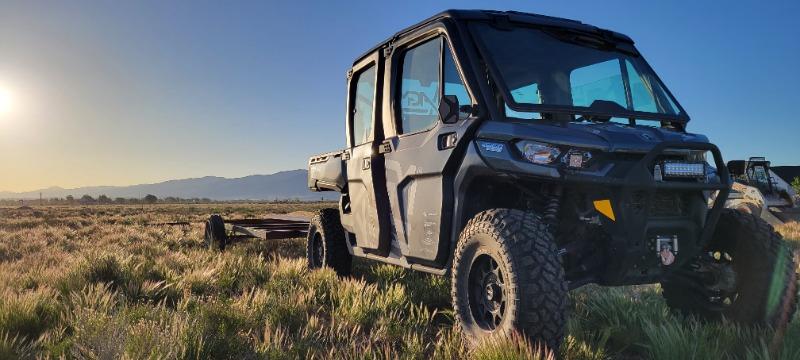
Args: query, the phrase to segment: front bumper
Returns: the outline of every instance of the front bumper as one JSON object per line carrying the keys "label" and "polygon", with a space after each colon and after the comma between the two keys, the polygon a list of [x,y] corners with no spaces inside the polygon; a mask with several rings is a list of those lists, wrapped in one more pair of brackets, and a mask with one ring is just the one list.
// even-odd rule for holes
{"label": "front bumper", "polygon": [[[605,216],[601,218],[609,239],[605,247],[607,260],[605,269],[598,280],[601,284],[612,285],[651,283],[659,281],[663,274],[681,266],[696,256],[710,239],[730,191],[731,181],[719,149],[712,143],[660,143],[629,168],[623,177],[600,177],[578,174],[563,174],[563,182],[584,185],[591,184],[593,188],[601,188],[592,192],[594,196],[607,196],[616,215],[616,222]],[[653,169],[657,160],[666,150],[705,150],[711,153],[719,176],[702,182],[656,181],[653,175]],[[679,246],[674,262],[670,265],[663,265],[658,252],[658,238],[675,237]],[[717,190],[719,192],[710,211],[704,195]]]}
{"label": "front bumper", "polygon": [[[700,142],[664,142],[656,145],[648,152],[612,170],[596,171],[583,171],[535,165],[514,158],[514,154],[482,153],[488,164],[499,170],[522,177],[537,177],[564,184],[569,189],[576,189],[585,193],[593,200],[609,200],[614,216],[613,220],[607,216],[599,216],[608,239],[602,247],[605,251],[606,265],[595,281],[608,285],[636,284],[658,282],[663,274],[688,262],[698,254],[711,237],[730,191],[732,182],[719,150],[714,144]],[[656,181],[653,175],[654,166],[660,158],[676,150],[706,151],[711,152],[718,176],[708,178],[704,181]],[[680,246],[673,264],[663,266],[658,254],[657,238],[666,236],[677,237]],[[710,210],[705,196],[715,191],[719,192]],[[614,163],[615,154],[611,153],[606,160]]]}

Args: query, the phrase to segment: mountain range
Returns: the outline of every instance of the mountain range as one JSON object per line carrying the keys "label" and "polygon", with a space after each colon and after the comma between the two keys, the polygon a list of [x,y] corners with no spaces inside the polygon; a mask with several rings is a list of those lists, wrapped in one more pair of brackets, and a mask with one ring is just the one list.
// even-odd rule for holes
{"label": "mountain range", "polygon": [[70,189],[55,187],[25,192],[6,192],[0,191],[0,199],[38,199],[40,195],[44,198],[64,198],[69,195],[78,198],[86,194],[94,197],[105,195],[111,198],[121,197],[126,198],[141,198],[148,194],[154,195],[161,198],[170,196],[184,198],[207,198],[215,200],[264,200],[287,199],[318,200],[324,197],[326,200],[335,198],[332,193],[315,193],[308,190],[307,185],[307,170],[299,169],[266,175],[254,175],[237,178],[227,178],[212,176],[166,181],[157,183],[126,186],[95,186]]}
{"label": "mountain range", "polygon": [[[207,198],[215,200],[264,200],[287,199],[314,200],[336,200],[336,193],[315,193],[308,190],[307,185],[307,170],[297,169],[298,170],[283,171],[267,175],[253,175],[237,178],[228,178],[212,176],[166,181],[157,183],[126,186],[95,186],[70,189],[55,187],[25,192],[14,192],[0,191],[0,199],[38,199],[40,195],[44,198],[64,198],[70,195],[77,199],[86,194],[94,197],[105,195],[112,198],[120,197],[125,198],[141,198],[148,194],[162,198],[170,196],[184,198]],[[800,177],[800,166],[777,166],[772,168],[780,177],[789,182],[796,177]]]}

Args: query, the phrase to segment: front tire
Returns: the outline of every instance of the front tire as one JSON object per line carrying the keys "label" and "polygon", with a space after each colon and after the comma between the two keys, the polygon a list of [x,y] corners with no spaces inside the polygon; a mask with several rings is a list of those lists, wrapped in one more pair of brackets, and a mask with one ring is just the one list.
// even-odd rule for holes
{"label": "front tire", "polygon": [[468,222],[461,234],[455,251],[452,272],[452,298],[457,321],[468,341],[473,344],[485,337],[500,333],[521,332],[535,343],[544,345],[556,352],[563,337],[566,320],[566,302],[567,286],[564,280],[564,272],[553,235],[539,217],[531,213],[512,209],[492,209],[480,213]]}
{"label": "front tire", "polygon": [[688,315],[693,315],[706,320],[717,320],[724,317],[746,325],[765,325],[777,330],[784,329],[797,309],[797,281],[796,266],[789,248],[771,226],[755,215],[730,209],[724,209],[711,240],[699,259],[670,274],[662,284],[664,298],[669,306]]}
{"label": "front tire", "polygon": [[352,257],[347,248],[345,236],[341,223],[338,209],[326,208],[321,210],[310,220],[307,242],[307,259],[309,268],[313,269],[325,267],[330,267],[340,276],[350,275],[352,263]]}

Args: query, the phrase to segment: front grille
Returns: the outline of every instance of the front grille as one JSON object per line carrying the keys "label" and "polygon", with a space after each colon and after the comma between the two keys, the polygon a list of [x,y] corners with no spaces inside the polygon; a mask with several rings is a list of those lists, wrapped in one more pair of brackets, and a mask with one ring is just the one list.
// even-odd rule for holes
{"label": "front grille", "polygon": [[[636,191],[632,196],[630,209],[637,215],[646,215],[659,217],[676,216],[683,216],[687,215],[688,211],[686,195],[681,193],[659,191],[652,193],[652,196],[648,196],[648,193],[644,191]],[[648,213],[645,214],[645,208]]]}
{"label": "front grille", "polygon": [[643,191],[638,191],[633,194],[630,207],[635,215],[642,215],[644,212],[647,199],[646,198],[646,193]]}

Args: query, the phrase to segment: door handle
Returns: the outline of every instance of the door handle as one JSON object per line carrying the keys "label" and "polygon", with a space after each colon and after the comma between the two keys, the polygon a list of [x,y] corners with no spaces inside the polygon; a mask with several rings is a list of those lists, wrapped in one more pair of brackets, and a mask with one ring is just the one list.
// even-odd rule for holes
{"label": "door handle", "polygon": [[370,169],[371,165],[371,157],[366,157],[368,158],[363,158],[362,166],[362,170],[366,170]]}
{"label": "door handle", "polygon": [[457,133],[447,133],[439,136],[439,150],[444,150],[452,148],[456,146],[458,138]]}

